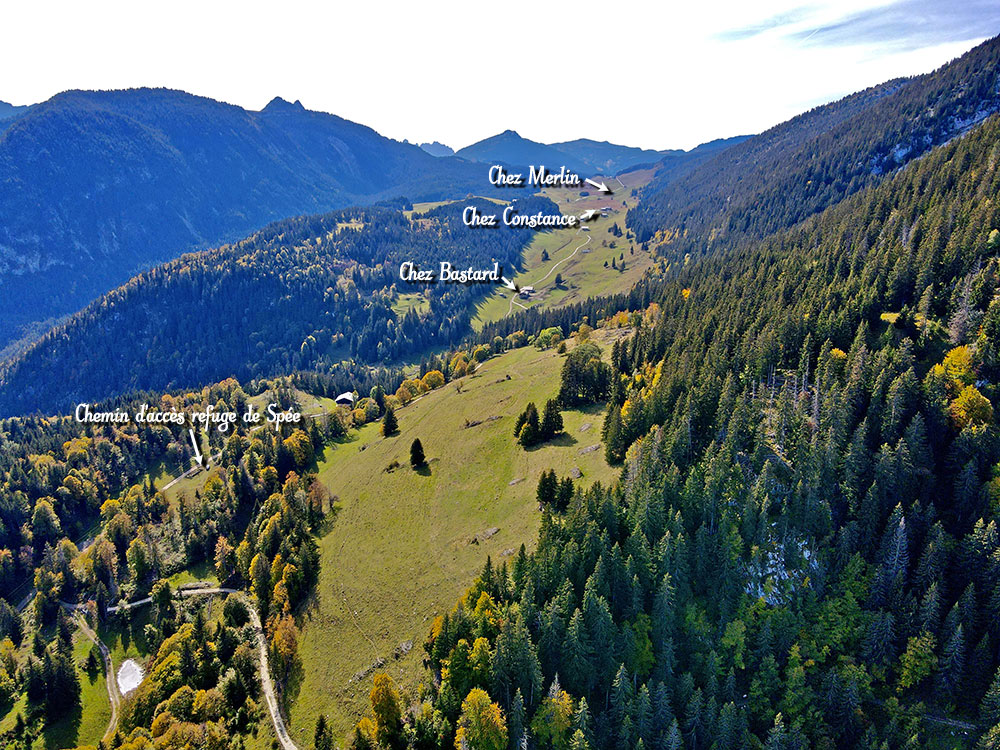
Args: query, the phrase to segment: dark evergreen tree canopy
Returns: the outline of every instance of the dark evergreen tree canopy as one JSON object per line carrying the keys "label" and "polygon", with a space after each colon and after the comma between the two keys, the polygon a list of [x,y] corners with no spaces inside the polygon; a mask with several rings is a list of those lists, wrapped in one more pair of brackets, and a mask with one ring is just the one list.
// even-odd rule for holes
{"label": "dark evergreen tree canopy", "polygon": [[425,465],[426,461],[423,447],[421,442],[418,437],[412,443],[410,447],[410,463],[413,468],[419,468]]}

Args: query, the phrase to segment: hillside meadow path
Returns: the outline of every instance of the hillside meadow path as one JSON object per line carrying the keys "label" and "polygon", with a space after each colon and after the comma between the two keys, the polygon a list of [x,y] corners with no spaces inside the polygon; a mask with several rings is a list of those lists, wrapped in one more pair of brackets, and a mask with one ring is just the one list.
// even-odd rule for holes
{"label": "hillside meadow path", "polygon": [[[591,242],[592,236],[588,234],[586,240],[575,248],[572,253],[553,264],[546,275],[540,279],[534,282],[534,284],[540,284],[547,280],[558,267],[573,258],[580,250]],[[519,307],[525,310],[530,309],[516,301],[517,294],[516,292],[511,295],[507,316],[511,315],[515,304]],[[581,234],[583,229],[579,229],[576,234]]]}
{"label": "hillside meadow path", "polygon": [[104,667],[107,693],[111,710],[111,714],[108,725],[103,738],[104,742],[109,742],[117,729],[118,717],[122,696],[119,690],[110,651],[106,645],[89,625],[81,610],[73,606],[62,603],[65,608],[70,610],[77,625],[86,638],[98,647]]}

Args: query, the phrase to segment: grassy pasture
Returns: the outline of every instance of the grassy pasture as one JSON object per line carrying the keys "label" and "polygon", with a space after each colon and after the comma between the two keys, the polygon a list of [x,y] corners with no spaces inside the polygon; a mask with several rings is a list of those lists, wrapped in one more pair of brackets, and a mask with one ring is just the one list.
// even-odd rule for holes
{"label": "grassy pasture", "polygon": [[[303,666],[302,680],[288,691],[293,736],[301,745],[310,742],[317,714],[326,713],[339,737],[345,737],[367,706],[373,665],[384,659],[384,668],[411,696],[422,678],[422,645],[434,616],[450,609],[489,556],[499,565],[523,544],[532,545],[540,519],[535,494],[539,473],[551,467],[562,477],[579,468],[581,484],[612,481],[617,473],[604,462],[600,441],[603,407],[564,411],[565,433],[550,443],[527,452],[515,444],[512,432],[517,415],[531,399],[540,407],[557,393],[562,357],[555,352],[526,347],[486,361],[474,375],[431,392],[398,412],[399,434],[383,439],[378,424],[366,425],[348,440],[327,449],[320,463],[320,478],[337,498],[337,510],[327,533],[320,539],[321,571],[315,599],[306,607],[300,650]],[[421,439],[429,465],[417,472],[409,466],[409,448],[413,438]]]}

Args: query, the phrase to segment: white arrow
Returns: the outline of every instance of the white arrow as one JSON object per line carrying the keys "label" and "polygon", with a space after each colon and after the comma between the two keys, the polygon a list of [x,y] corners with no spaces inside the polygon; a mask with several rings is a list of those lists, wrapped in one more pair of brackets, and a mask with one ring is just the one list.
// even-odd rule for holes
{"label": "white arrow", "polygon": [[608,188],[606,184],[602,182],[599,183],[589,178],[585,178],[585,182],[590,184],[599,190],[603,192],[610,193],[612,192],[610,188]]}
{"label": "white arrow", "polygon": [[579,221],[584,222],[591,220],[596,214],[596,210],[592,209],[588,209],[579,216]]}
{"label": "white arrow", "polygon": [[189,429],[191,440],[195,454],[195,459],[198,465],[202,465],[204,458],[199,449],[198,443],[193,428]]}
{"label": "white arrow", "polygon": [[504,286],[510,290],[517,291],[517,286],[512,282],[508,280],[502,275],[501,280]]}

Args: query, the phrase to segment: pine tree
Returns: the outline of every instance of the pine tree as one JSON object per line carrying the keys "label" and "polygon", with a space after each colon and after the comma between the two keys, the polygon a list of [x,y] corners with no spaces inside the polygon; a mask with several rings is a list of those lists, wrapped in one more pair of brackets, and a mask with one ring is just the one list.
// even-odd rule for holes
{"label": "pine tree", "polygon": [[508,746],[509,750],[520,750],[522,741],[525,731],[525,710],[523,698],[520,689],[518,689],[511,704],[507,720],[508,728]]}
{"label": "pine tree", "polygon": [[996,725],[987,731],[981,738],[979,742],[976,746],[976,750],[1000,750],[1000,725]]}
{"label": "pine tree", "polygon": [[588,741],[581,730],[577,729],[573,734],[570,740],[570,744],[569,746],[570,750],[591,750],[592,746]]}
{"label": "pine tree", "polygon": [[956,699],[961,688],[965,667],[965,643],[962,625],[959,624],[947,642],[938,664],[938,670],[935,688],[942,697],[949,701]]}
{"label": "pine tree", "polygon": [[586,697],[581,697],[574,719],[574,727],[576,731],[582,734],[588,746],[595,747],[596,743],[593,727],[593,719],[590,712]]}
{"label": "pine tree", "polygon": [[565,477],[559,483],[556,498],[556,506],[560,511],[564,511],[568,508],[573,496],[574,488],[573,480],[569,477]]}
{"label": "pine tree", "polygon": [[621,727],[628,714],[632,701],[632,683],[627,670],[623,663],[619,668],[611,688],[610,705],[610,715],[613,727]]}
{"label": "pine tree", "polygon": [[717,733],[717,750],[736,750],[740,745],[738,721],[736,708],[734,702],[728,702],[721,708]]}
{"label": "pine tree", "polygon": [[674,719],[665,738],[665,747],[669,750],[681,750],[684,746],[683,739],[677,720]]}
{"label": "pine tree", "polygon": [[325,714],[320,714],[317,720],[314,735],[314,750],[333,750],[333,739],[332,732],[327,722]]}
{"label": "pine tree", "polygon": [[634,715],[635,713],[635,728],[641,742],[644,742],[648,746],[653,746],[654,736],[654,729],[652,703],[647,684],[643,684],[640,688],[635,700]]}
{"label": "pine tree", "polygon": [[543,507],[554,507],[557,498],[558,486],[558,480],[553,469],[542,472],[538,483],[537,492],[537,497],[539,504]]}
{"label": "pine tree", "polygon": [[603,437],[605,444],[605,454],[608,464],[619,465],[624,459],[625,449],[624,442],[623,425],[619,408],[613,404],[609,406],[603,430]]}
{"label": "pine tree", "polygon": [[993,680],[982,701],[980,708],[980,723],[984,726],[992,726],[1000,724],[1000,669],[998,669]]}
{"label": "pine tree", "polygon": [[541,441],[549,440],[563,430],[563,420],[557,399],[551,399],[546,402],[540,426]]}
{"label": "pine tree", "polygon": [[937,632],[941,617],[941,599],[939,591],[938,582],[934,581],[927,590],[921,602],[919,614],[919,620],[922,630],[932,633]]}
{"label": "pine tree", "polygon": [[[588,593],[584,598],[583,614],[587,632],[593,644],[606,644],[613,643],[617,637],[617,632],[612,615],[606,600],[601,596]],[[595,652],[595,691],[606,692],[615,678],[616,664],[614,650],[609,648],[597,648]]]}
{"label": "pine tree", "polygon": [[684,735],[689,747],[701,747],[701,741],[706,729],[703,714],[703,692],[701,688],[696,688],[687,704],[685,711]]}
{"label": "pine tree", "polygon": [[393,410],[391,406],[387,406],[381,424],[381,433],[385,438],[394,434],[398,431],[398,423]]}
{"label": "pine tree", "polygon": [[875,667],[885,667],[894,657],[895,619],[890,612],[877,612],[873,616],[867,632],[864,644],[864,655],[868,662]]}
{"label": "pine tree", "polygon": [[519,426],[516,430],[516,434],[519,442],[524,448],[529,448],[541,441],[540,423],[536,405],[530,401],[525,410],[518,419]]}
{"label": "pine tree", "polygon": [[491,690],[503,706],[510,706],[516,695],[520,693],[526,711],[534,707],[540,695],[542,686],[542,676],[537,655],[532,645],[530,635],[521,616],[504,621],[498,634],[490,668],[492,679]]}
{"label": "pine tree", "polygon": [[593,676],[592,653],[592,648],[584,626],[582,612],[577,608],[570,620],[562,650],[562,667],[560,671],[570,693],[577,695],[588,695],[591,689]]}
{"label": "pine tree", "polygon": [[410,447],[410,463],[412,468],[416,469],[425,465],[426,461],[424,452],[421,441],[417,438],[412,443]]}

